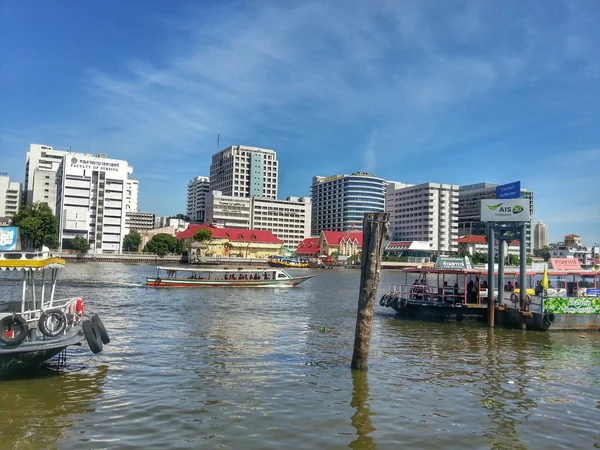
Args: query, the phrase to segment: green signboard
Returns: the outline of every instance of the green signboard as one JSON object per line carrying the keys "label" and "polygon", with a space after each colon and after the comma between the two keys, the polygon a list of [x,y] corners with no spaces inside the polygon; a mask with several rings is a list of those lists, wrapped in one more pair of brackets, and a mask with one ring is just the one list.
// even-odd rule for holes
{"label": "green signboard", "polygon": [[557,297],[555,298],[544,298],[544,304],[543,309],[554,313],[563,314],[600,314],[600,298],[588,297]]}

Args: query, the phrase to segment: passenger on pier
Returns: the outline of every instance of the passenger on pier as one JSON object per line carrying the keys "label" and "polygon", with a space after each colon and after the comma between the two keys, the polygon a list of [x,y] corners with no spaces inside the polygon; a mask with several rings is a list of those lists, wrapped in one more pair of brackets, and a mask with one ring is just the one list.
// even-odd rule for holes
{"label": "passenger on pier", "polygon": [[505,290],[511,292],[514,290],[514,287],[511,281],[508,281],[508,282],[505,287]]}
{"label": "passenger on pier", "polygon": [[520,285],[518,281],[515,281],[514,285],[514,289],[520,289]]}
{"label": "passenger on pier", "polygon": [[543,288],[540,283],[540,281],[537,281],[536,284],[535,291],[535,295],[539,296],[542,295],[543,295]]}
{"label": "passenger on pier", "polygon": [[486,289],[486,290],[488,289],[488,285],[486,280],[484,280],[481,285],[481,289]]}
{"label": "passenger on pier", "polygon": [[477,297],[477,291],[478,289],[472,279],[468,282],[467,287],[467,302],[470,303],[476,303]]}

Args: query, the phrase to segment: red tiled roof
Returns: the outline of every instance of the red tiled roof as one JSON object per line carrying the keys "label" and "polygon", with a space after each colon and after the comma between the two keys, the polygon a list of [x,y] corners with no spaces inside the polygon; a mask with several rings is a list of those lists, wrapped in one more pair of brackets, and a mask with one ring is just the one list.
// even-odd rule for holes
{"label": "red tiled roof", "polygon": [[295,252],[296,254],[307,255],[318,255],[320,252],[320,248],[318,244],[319,238],[307,238],[302,241],[298,246]]}
{"label": "red tiled roof", "polygon": [[197,230],[204,228],[209,228],[211,231],[212,237],[218,239],[227,239],[233,242],[239,241],[248,242],[255,242],[268,243],[283,244],[283,241],[275,236],[270,230],[253,230],[241,229],[221,228],[211,227],[206,224],[190,224],[188,229],[176,235],[176,239],[192,239]]}
{"label": "red tiled roof", "polygon": [[570,235],[566,235],[565,238],[569,238],[580,237],[579,235],[573,234],[568,234]]}
{"label": "red tiled roof", "polygon": [[[322,232],[324,239],[328,245],[338,245],[347,232],[324,231]],[[354,232],[350,233],[349,239],[352,241],[357,241],[357,246],[362,246],[362,241],[363,235],[362,231],[357,231],[359,232]]]}
{"label": "red tiled roof", "polygon": [[[457,242],[458,244],[464,243],[487,244],[487,236],[483,235],[468,235],[466,236],[458,239]],[[519,240],[513,240],[509,242],[509,245],[517,246],[521,243],[520,242]]]}

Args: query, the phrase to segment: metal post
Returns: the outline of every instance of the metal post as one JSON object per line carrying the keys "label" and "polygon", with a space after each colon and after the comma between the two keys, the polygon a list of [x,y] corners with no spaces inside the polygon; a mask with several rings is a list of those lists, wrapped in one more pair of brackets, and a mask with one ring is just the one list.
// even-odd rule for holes
{"label": "metal post", "polygon": [[488,317],[488,327],[494,327],[494,277],[495,261],[494,257],[495,253],[494,249],[495,239],[494,227],[494,223],[490,223],[488,226],[488,281],[488,311],[487,309]]}
{"label": "metal post", "polygon": [[520,293],[520,303],[521,311],[525,311],[527,307],[526,302],[527,287],[526,286],[526,226],[524,222],[520,226],[520,271],[519,275]]}
{"label": "metal post", "polygon": [[498,274],[498,300],[499,304],[502,304],[504,300],[504,260],[505,256],[504,251],[505,241],[499,239],[498,243],[499,247],[498,258],[499,263]]}

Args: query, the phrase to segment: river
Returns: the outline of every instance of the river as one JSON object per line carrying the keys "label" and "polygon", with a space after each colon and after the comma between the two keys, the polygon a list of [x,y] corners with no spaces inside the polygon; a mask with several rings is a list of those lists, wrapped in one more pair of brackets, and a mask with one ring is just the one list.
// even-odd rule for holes
{"label": "river", "polygon": [[[87,310],[99,313],[113,340],[96,356],[86,347],[69,350],[66,368],[59,375],[47,369],[34,378],[0,381],[0,437],[3,449],[123,449],[127,448],[188,449],[303,449],[492,448],[497,449],[600,448],[600,338],[598,333],[538,333],[485,328],[482,324],[430,324],[397,320],[388,308],[376,306],[368,372],[354,373],[350,370],[360,270],[315,270],[316,277],[297,287],[285,289],[159,289],[143,287],[144,278],[153,274],[153,266],[104,263],[68,264],[59,281],[59,296],[83,296]],[[403,280],[397,272],[384,271],[378,299],[388,284]]]}

